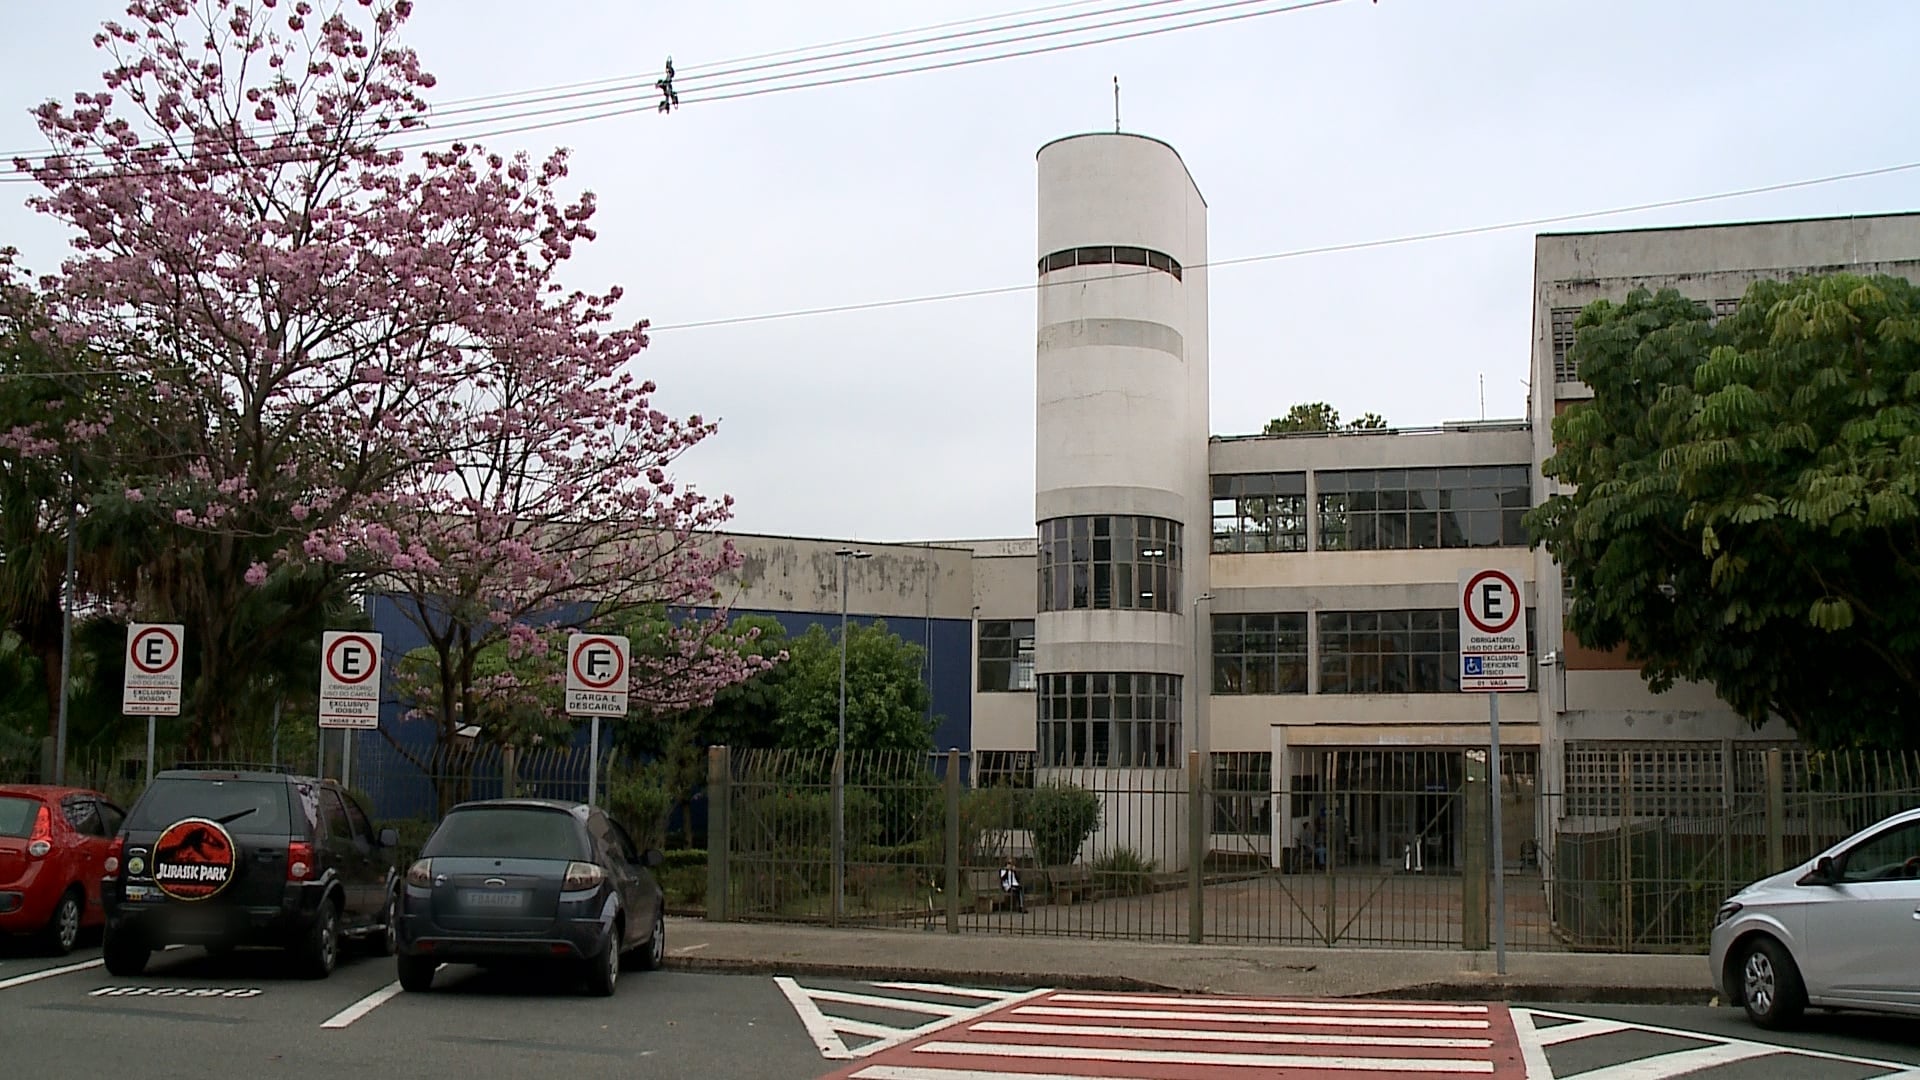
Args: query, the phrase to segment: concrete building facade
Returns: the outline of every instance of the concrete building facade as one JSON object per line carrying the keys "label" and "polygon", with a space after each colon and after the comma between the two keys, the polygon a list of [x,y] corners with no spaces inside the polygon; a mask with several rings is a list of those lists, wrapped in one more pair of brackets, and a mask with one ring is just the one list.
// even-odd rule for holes
{"label": "concrete building facade", "polygon": [[[1787,740],[1783,726],[1752,730],[1701,685],[1653,695],[1625,659],[1585,648],[1566,631],[1566,583],[1549,556],[1529,548],[1521,516],[1553,493],[1539,466],[1552,452],[1552,417],[1588,395],[1568,357],[1574,313],[1591,300],[1664,285],[1728,311],[1752,280],[1845,269],[1920,279],[1920,214],[1537,236],[1529,414],[1521,419],[1451,423],[1430,429],[1220,437],[1210,434],[1206,201],[1174,148],[1138,134],[1097,134],[1058,139],[1038,151],[1034,529],[1028,536],[898,543],[733,535],[747,559],[726,597],[735,612],[775,615],[792,631],[838,622],[843,572],[852,619],[877,620],[926,650],[936,747],[964,750],[972,784],[1019,783],[1063,772],[1104,791],[1181,791],[1187,751],[1201,751],[1220,797],[1208,832],[1275,855],[1307,817],[1352,865],[1449,864],[1461,847],[1444,795],[1458,790],[1467,757],[1488,745],[1486,699],[1459,691],[1458,572],[1496,566],[1521,581],[1532,639],[1533,691],[1501,698],[1503,762],[1512,786],[1565,792],[1568,755],[1587,743]],[[1159,853],[1162,869],[1179,869],[1189,857],[1185,818],[1135,812],[1109,799],[1105,841]],[[1539,822],[1508,830],[1508,859],[1525,861],[1526,836],[1551,834],[1544,802]],[[833,554],[851,543],[874,556],[857,562]]]}

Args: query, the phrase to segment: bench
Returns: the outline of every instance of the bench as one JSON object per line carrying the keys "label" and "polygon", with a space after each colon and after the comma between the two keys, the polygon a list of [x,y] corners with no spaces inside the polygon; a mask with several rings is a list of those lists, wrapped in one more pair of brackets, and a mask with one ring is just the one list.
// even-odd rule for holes
{"label": "bench", "polygon": [[1062,867],[1051,868],[1046,872],[1049,893],[1053,903],[1070,905],[1080,900],[1092,900],[1093,884],[1091,869],[1083,865],[1076,864]]}
{"label": "bench", "polygon": [[975,913],[984,915],[1007,908],[1010,901],[1000,885],[997,870],[970,870],[967,890],[972,894]]}

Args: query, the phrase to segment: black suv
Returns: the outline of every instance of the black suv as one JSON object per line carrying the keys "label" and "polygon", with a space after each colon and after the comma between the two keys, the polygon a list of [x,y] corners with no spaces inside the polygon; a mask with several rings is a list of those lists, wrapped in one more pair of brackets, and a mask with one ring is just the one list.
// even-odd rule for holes
{"label": "black suv", "polygon": [[392,954],[396,832],[389,828],[375,832],[362,805],[336,782],[263,770],[179,769],[160,772],[132,807],[108,851],[101,893],[107,916],[102,948],[107,971],[122,976],[143,972],[152,951],[173,944],[201,945],[216,953],[244,945],[278,946],[289,950],[303,975],[324,979],[335,967],[343,937],[364,940],[380,955]]}

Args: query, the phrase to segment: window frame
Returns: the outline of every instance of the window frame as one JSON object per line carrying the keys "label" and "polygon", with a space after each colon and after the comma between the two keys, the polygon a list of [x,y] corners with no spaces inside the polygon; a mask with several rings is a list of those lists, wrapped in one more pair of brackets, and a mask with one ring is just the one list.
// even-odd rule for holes
{"label": "window frame", "polygon": [[[978,655],[975,673],[975,690],[981,693],[1032,693],[1036,686],[1034,667],[1035,645],[1035,619],[979,619],[976,640]],[[1004,678],[989,678],[989,671],[1004,672]],[[1006,655],[993,655],[1004,642]],[[992,632],[997,628],[1005,628],[999,633]],[[1024,686],[1020,682],[1024,673]]]}

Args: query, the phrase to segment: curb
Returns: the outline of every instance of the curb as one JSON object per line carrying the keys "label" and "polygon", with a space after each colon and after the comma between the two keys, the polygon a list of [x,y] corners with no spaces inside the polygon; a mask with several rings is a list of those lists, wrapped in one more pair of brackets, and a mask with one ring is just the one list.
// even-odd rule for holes
{"label": "curb", "polygon": [[695,973],[739,975],[778,975],[870,981],[919,981],[969,984],[994,987],[1047,988],[1110,992],[1171,993],[1182,992],[1180,988],[1123,976],[989,972],[895,966],[837,964],[814,962],[709,958],[668,955],[663,965],[666,969]]}
{"label": "curb", "polygon": [[[1175,986],[1125,976],[1070,973],[1041,974],[998,971],[975,971],[883,965],[667,956],[665,969],[702,974],[792,976],[869,981],[926,981],[1026,989],[1040,987],[1088,991],[1132,993],[1206,993],[1205,988]],[[1671,986],[1584,986],[1503,982],[1490,980],[1436,983],[1328,996],[1364,1000],[1487,1001],[1569,1004],[1652,1005],[1708,1005],[1715,999],[1711,989]]]}

